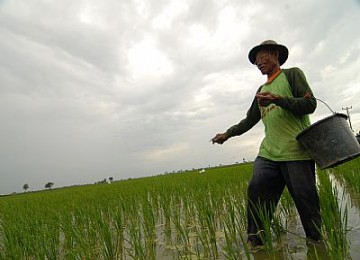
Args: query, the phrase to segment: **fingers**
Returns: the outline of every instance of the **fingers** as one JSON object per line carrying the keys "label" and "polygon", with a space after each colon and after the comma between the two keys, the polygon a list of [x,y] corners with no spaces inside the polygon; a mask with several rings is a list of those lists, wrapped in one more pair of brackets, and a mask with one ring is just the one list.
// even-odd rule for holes
{"label": "fingers", "polygon": [[217,143],[219,144],[223,144],[227,139],[225,134],[216,134],[215,137],[214,137],[210,140],[213,144]]}
{"label": "fingers", "polygon": [[279,99],[279,96],[273,94],[269,92],[264,92],[262,93],[258,93],[256,96],[256,97],[258,101],[260,106],[266,107],[273,103],[278,99]]}
{"label": "fingers", "polygon": [[258,100],[271,100],[275,99],[275,96],[271,94],[263,95],[265,94],[258,94],[257,97]]}
{"label": "fingers", "polygon": [[211,141],[213,145],[214,144],[218,141],[216,141],[216,137],[215,137],[211,139],[210,138],[210,143]]}
{"label": "fingers", "polygon": [[217,135],[210,140],[212,143],[213,144],[217,143],[219,140],[218,141],[219,137],[218,138],[219,134],[215,134]]}

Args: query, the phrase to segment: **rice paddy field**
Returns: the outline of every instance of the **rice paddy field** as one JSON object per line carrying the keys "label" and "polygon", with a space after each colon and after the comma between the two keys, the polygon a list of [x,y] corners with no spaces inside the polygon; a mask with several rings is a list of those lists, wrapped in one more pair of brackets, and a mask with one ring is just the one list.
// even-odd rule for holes
{"label": "rice paddy field", "polygon": [[360,158],[329,170],[316,172],[323,221],[322,231],[325,241],[317,246],[307,242],[294,204],[287,191],[284,192],[273,220],[267,220],[264,232],[267,241],[263,248],[251,251],[246,245],[246,191],[252,170],[252,163],[246,163],[206,169],[205,173],[193,171],[113,182],[112,184],[100,184],[24,193],[0,198],[0,259],[360,259]]}

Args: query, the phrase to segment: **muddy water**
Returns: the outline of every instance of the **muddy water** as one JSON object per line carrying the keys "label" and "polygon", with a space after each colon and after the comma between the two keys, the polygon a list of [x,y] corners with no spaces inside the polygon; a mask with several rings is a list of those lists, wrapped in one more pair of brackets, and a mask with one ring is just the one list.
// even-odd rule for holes
{"label": "muddy water", "polygon": [[350,254],[352,258],[352,259],[357,260],[355,259],[360,259],[360,207],[359,209],[360,196],[358,195],[357,194],[357,206],[355,206],[356,204],[349,204],[348,209],[349,213],[348,222],[348,226],[350,230],[347,237],[348,237],[348,241],[350,242]]}
{"label": "muddy water", "polygon": [[348,243],[349,241],[350,252],[351,258],[355,260],[360,259],[360,195],[347,185],[347,183],[341,179],[333,177],[334,184],[339,192],[339,202],[343,201],[342,202],[343,207],[347,206],[348,214],[348,226],[349,230],[347,235]]}

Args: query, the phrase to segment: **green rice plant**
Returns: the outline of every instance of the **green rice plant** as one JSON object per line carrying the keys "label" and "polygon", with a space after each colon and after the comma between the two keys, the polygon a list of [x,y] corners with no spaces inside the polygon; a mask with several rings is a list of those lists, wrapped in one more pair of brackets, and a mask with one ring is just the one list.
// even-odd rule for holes
{"label": "green rice plant", "polygon": [[142,212],[141,211],[142,223],[142,229],[144,233],[146,252],[148,259],[156,259],[156,215],[155,217],[156,208],[154,211],[153,206],[154,200],[152,200],[150,196],[148,196],[143,200],[141,208]]}
{"label": "green rice plant", "polygon": [[67,217],[62,219],[62,229],[64,244],[64,253],[66,257],[71,257],[80,256],[83,258],[90,258],[99,255],[99,248],[97,243],[98,239],[98,234],[95,225],[94,225],[96,218],[93,214],[92,217],[86,215],[89,213],[89,209],[85,212],[82,210],[77,210],[73,212],[72,216]]}
{"label": "green rice plant", "polygon": [[201,200],[200,199],[196,201],[197,203],[199,223],[198,235],[204,249],[204,256],[210,258],[218,258],[219,254],[218,251],[216,233],[217,228],[216,227],[216,211],[214,207],[214,202],[213,204],[211,193],[205,192]]}
{"label": "green rice plant", "polygon": [[145,260],[147,256],[146,253],[146,248],[144,240],[143,232],[140,227],[141,227],[141,222],[139,217],[135,217],[130,220],[128,224],[128,231],[129,239],[124,239],[128,241],[129,247],[126,251],[127,251],[128,255],[134,259],[143,259]]}
{"label": "green rice plant", "polygon": [[235,259],[236,254],[237,250],[234,250],[234,248],[237,244],[237,237],[235,223],[235,209],[232,203],[228,203],[227,205],[226,203],[227,216],[224,220],[224,225],[223,229],[224,229],[225,240],[226,242],[224,246],[225,255],[227,259]]}
{"label": "green rice plant", "polygon": [[175,230],[175,243],[178,248],[184,248],[188,251],[189,239],[188,229],[184,224],[184,219],[182,213],[182,206],[181,201],[178,201],[178,198],[173,197],[172,212],[172,222],[174,226]]}
{"label": "green rice plant", "polygon": [[165,235],[165,243],[170,244],[171,244],[172,231],[171,226],[171,197],[171,193],[162,190],[161,200],[159,198],[160,204],[159,206],[162,211],[162,213],[160,216],[162,217],[161,222],[161,224],[162,222],[164,227],[163,232]]}
{"label": "green rice plant", "polygon": [[360,194],[360,157],[355,160],[353,160],[335,168],[333,172],[335,177],[342,179],[346,182],[347,187],[351,188],[354,192]]}
{"label": "green rice plant", "polygon": [[124,258],[125,254],[124,253],[124,243],[125,233],[124,235],[125,229],[125,214],[122,209],[122,207],[117,207],[113,214],[114,214],[113,219],[113,223],[115,230],[115,234],[114,234],[116,253],[115,258],[118,259]]}
{"label": "green rice plant", "polygon": [[95,221],[96,229],[99,230],[99,239],[103,241],[104,242],[99,245],[99,249],[100,251],[102,256],[106,259],[115,259],[119,258],[120,255],[118,253],[119,249],[118,248],[118,244],[117,237],[118,239],[118,234],[115,230],[115,226],[113,222],[112,215],[109,211],[109,209],[106,210],[108,211],[103,211],[99,214],[97,215]]}
{"label": "green rice plant", "polygon": [[[250,252],[246,242],[248,240],[243,236],[246,232],[246,228],[244,222],[247,220],[244,217],[243,212],[246,211],[245,201],[239,202],[235,201],[234,198],[229,197],[226,201],[225,209],[227,213],[224,219],[224,225],[223,227],[225,239],[225,243],[223,247],[224,252],[224,256],[228,259],[241,259],[245,256],[246,259],[251,259]],[[244,206],[240,209],[241,214],[239,214],[239,210],[240,206],[235,207],[236,204],[241,204]],[[244,252],[239,249],[243,248]]]}
{"label": "green rice plant", "polygon": [[[254,203],[253,208],[254,212],[250,210],[249,214],[252,214],[255,219],[256,214],[259,218],[258,222],[259,221],[260,223],[255,224],[260,226],[261,222],[261,228],[256,235],[260,237],[263,242],[266,249],[271,254],[274,250],[274,246],[272,237],[271,226],[272,217],[271,215],[266,208],[266,206],[258,204],[259,203]],[[249,203],[253,203],[253,202],[250,201]]]}
{"label": "green rice plant", "polygon": [[[324,235],[327,249],[331,258],[334,259],[345,259],[349,257],[348,248],[348,244],[346,236],[348,231],[347,224],[347,207],[343,205],[339,205],[338,198],[338,192],[337,188],[333,184],[330,178],[329,171],[319,171],[318,176],[320,182],[319,189],[319,193],[322,216],[322,228]],[[343,201],[342,199],[340,203]]]}

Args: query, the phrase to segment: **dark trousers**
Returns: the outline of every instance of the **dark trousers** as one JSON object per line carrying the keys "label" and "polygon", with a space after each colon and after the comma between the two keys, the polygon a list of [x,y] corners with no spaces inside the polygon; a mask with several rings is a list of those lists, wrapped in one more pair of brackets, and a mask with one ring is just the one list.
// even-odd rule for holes
{"label": "dark trousers", "polygon": [[257,157],[254,163],[253,175],[248,187],[248,203],[247,207],[248,225],[248,237],[254,246],[263,244],[260,233],[264,229],[262,221],[264,215],[271,219],[285,186],[286,185],[294,201],[307,237],[316,240],[321,240],[321,235],[320,233],[321,221],[319,199],[316,188],[315,177],[315,165],[314,160],[277,162],[266,159],[261,157]]}

